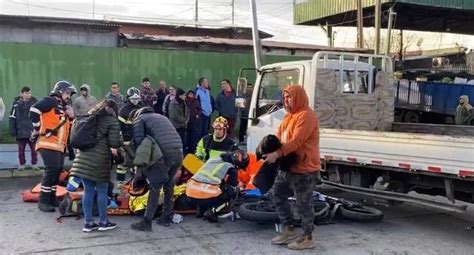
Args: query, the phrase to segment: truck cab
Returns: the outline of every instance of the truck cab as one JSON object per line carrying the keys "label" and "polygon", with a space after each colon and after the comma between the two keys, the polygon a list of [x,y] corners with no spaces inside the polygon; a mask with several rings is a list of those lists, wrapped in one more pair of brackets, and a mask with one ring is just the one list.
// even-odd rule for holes
{"label": "truck cab", "polygon": [[275,133],[286,113],[282,103],[282,90],[289,85],[300,85],[305,89],[310,105],[319,119],[320,155],[325,183],[339,189],[368,195],[390,200],[412,202],[458,212],[464,211],[465,207],[451,204],[443,205],[408,195],[410,191],[431,195],[444,195],[453,203],[456,199],[474,203],[474,136],[464,134],[474,134],[474,130],[458,129],[455,135],[449,133],[456,130],[451,126],[442,133],[434,132],[436,126],[414,128],[425,132],[421,134],[412,128],[408,131],[398,129],[394,133],[394,126],[401,127],[394,120],[396,87],[393,76],[392,61],[389,57],[367,54],[328,52],[317,52],[311,60],[279,63],[263,66],[258,70],[253,92],[249,106],[249,118],[247,134],[247,150],[253,153],[264,136]]}
{"label": "truck cab", "polygon": [[[248,151],[254,151],[261,139],[269,133],[274,133],[285,115],[282,102],[282,90],[289,85],[300,85],[304,87],[309,99],[310,106],[317,111],[322,110],[321,114],[318,114],[321,122],[321,127],[336,128],[349,128],[348,124],[321,121],[321,115],[326,115],[327,105],[316,99],[329,93],[323,89],[329,89],[330,97],[325,100],[344,100],[339,97],[368,98],[363,100],[368,102],[374,91],[377,71],[382,70],[387,74],[391,73],[392,63],[390,59],[384,56],[379,56],[364,54],[346,54],[326,52],[317,52],[312,60],[278,63],[264,66],[259,69],[251,101],[249,109],[249,120],[247,147]],[[377,99],[372,96],[372,100],[374,104]],[[318,84],[326,85],[317,88]]]}

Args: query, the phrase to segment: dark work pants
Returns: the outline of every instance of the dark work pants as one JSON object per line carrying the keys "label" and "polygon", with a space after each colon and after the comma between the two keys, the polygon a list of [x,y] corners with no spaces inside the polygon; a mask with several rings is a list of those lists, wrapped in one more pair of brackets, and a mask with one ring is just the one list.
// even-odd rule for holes
{"label": "dark work pants", "polygon": [[183,148],[183,152],[186,152],[185,148],[187,147],[186,132],[186,128],[178,128],[180,129],[176,129],[176,130],[180,137],[182,142]]}
{"label": "dark work pants", "polygon": [[186,145],[185,152],[194,154],[195,150],[196,150],[197,142],[198,142],[197,138],[200,134],[200,131],[196,129],[195,125],[188,127],[186,131]]}
{"label": "dark work pants", "polygon": [[31,163],[32,165],[36,165],[37,163],[37,153],[35,149],[35,144],[32,142],[27,138],[23,139],[18,139],[17,141],[18,147],[18,151],[19,165],[23,166],[24,165],[26,164],[25,152],[26,146],[28,144],[31,151]]}
{"label": "dark work pants", "polygon": [[246,133],[247,133],[248,123],[248,118],[246,118],[243,117],[241,118],[240,119],[239,137],[239,141],[242,142],[244,141]]}
{"label": "dark work pants", "polygon": [[204,213],[206,211],[210,208],[216,208],[225,203],[229,202],[234,198],[236,197],[236,193],[231,189],[230,188],[222,190],[222,194],[215,198],[203,199],[190,198],[191,201],[198,207],[200,212]]}
{"label": "dark work pants", "polygon": [[209,117],[202,114],[201,114],[199,118],[196,121],[196,127],[198,131],[199,137],[197,138],[197,142],[198,141],[203,137],[209,133],[210,121],[210,115]]}
{"label": "dark work pants", "polygon": [[294,195],[296,198],[296,210],[302,220],[301,225],[305,235],[312,235],[314,228],[314,210],[312,194],[320,177],[320,173],[316,172],[309,174],[298,174],[279,171],[273,186],[273,198],[280,221],[285,226],[291,225],[293,221],[293,217],[288,198]]}
{"label": "dark work pants", "polygon": [[170,215],[172,210],[175,181],[175,176],[178,169],[181,166],[183,157],[181,152],[166,157],[165,161],[153,165],[148,168],[143,172],[149,182],[150,186],[150,191],[144,217],[146,220],[150,221],[153,219],[159,204],[159,197],[162,186],[164,191],[164,200],[162,216],[166,217]]}
{"label": "dark work pants", "polygon": [[45,149],[41,149],[39,152],[43,160],[45,168],[42,176],[41,183],[41,190],[39,198],[39,203],[48,204],[53,204],[55,200],[56,194],[56,189],[59,179],[60,173],[64,166],[64,153],[57,151]]}

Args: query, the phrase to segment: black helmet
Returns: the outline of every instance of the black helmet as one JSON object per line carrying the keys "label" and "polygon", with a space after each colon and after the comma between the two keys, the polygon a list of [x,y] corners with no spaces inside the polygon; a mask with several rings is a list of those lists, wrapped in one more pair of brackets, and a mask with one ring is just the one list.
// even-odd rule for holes
{"label": "black helmet", "polygon": [[130,196],[142,196],[146,194],[149,190],[149,185],[145,177],[141,176],[136,176],[129,182],[128,192]]}
{"label": "black helmet", "polygon": [[55,83],[55,84],[52,91],[51,90],[51,95],[61,96],[63,92],[69,92],[71,96],[76,93],[77,93],[77,91],[74,85],[73,86],[70,82],[62,80]]}
{"label": "black helmet", "polygon": [[237,149],[237,150],[229,152],[222,153],[221,156],[222,160],[226,162],[234,164],[237,168],[243,169],[247,168],[249,163],[249,158],[247,153],[239,149]]}
{"label": "black helmet", "polygon": [[133,87],[132,87],[127,90],[127,99],[141,99],[140,94],[140,92],[137,88]]}

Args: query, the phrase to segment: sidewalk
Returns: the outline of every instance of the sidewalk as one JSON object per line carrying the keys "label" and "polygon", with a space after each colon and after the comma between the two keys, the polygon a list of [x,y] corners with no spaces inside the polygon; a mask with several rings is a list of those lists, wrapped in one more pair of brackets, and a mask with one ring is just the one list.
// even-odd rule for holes
{"label": "sidewalk", "polygon": [[[30,169],[26,169],[22,171],[17,171],[18,163],[17,144],[0,144],[0,178],[16,177],[20,177],[39,176],[41,175],[43,171],[34,171]],[[30,151],[28,147],[27,148],[25,154],[27,161],[27,167],[31,162]],[[67,168],[73,164],[66,156],[65,161],[65,167]],[[38,166],[44,167],[41,156],[38,154]]]}

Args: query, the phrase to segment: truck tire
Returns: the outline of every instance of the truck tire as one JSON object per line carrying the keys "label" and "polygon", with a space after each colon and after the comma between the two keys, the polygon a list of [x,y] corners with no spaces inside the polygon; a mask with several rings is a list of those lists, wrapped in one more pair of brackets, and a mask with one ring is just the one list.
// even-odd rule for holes
{"label": "truck tire", "polygon": [[409,123],[420,123],[420,117],[419,113],[418,113],[414,111],[408,111],[404,116],[404,122]]}
{"label": "truck tire", "polygon": [[363,206],[352,207],[340,206],[339,209],[339,214],[345,219],[360,222],[373,222],[380,221],[382,220],[384,215],[383,215],[382,211],[379,210],[375,208]]}
{"label": "truck tire", "polygon": [[273,203],[267,202],[247,202],[249,203],[244,203],[238,207],[237,211],[240,217],[247,220],[262,223],[275,223],[279,221],[279,218],[277,213],[274,209]]}

